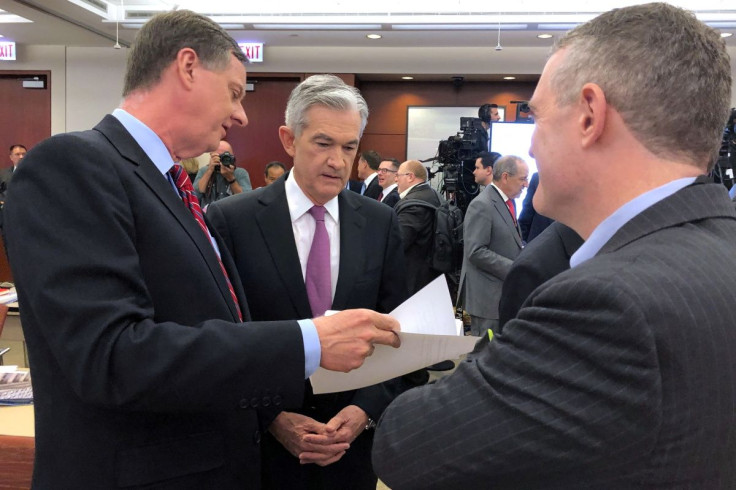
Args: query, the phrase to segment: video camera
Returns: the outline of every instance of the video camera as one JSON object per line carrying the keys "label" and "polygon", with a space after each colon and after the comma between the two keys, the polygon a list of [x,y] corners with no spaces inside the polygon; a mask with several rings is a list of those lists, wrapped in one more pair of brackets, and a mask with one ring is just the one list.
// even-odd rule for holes
{"label": "video camera", "polygon": [[479,118],[469,117],[460,117],[460,129],[458,133],[439,142],[438,153],[439,172],[443,174],[445,192],[455,192],[457,204],[464,212],[473,196],[478,193],[478,187],[475,182],[473,172],[478,153],[487,149],[487,140],[486,131],[483,127]]}
{"label": "video camera", "polygon": [[220,173],[221,169],[221,165],[224,165],[228,167],[235,167],[235,162],[236,160],[234,155],[229,152],[224,152],[219,154],[220,164],[215,165],[215,171]]}

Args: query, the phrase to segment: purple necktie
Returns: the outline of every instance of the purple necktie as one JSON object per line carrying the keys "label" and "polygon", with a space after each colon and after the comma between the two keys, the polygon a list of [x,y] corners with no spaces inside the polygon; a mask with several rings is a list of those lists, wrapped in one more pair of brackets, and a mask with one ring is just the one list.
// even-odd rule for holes
{"label": "purple necktie", "polygon": [[313,317],[322,316],[332,305],[331,288],[330,246],[328,234],[325,225],[325,208],[321,206],[313,206],[309,212],[315,220],[315,231],[307,262],[305,283]]}

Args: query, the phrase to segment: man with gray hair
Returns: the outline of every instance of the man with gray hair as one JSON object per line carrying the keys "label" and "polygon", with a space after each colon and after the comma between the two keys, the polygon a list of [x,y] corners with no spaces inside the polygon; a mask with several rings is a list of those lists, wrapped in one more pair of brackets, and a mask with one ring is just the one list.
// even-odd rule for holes
{"label": "man with gray hair", "polygon": [[[530,152],[537,160],[540,183],[533,202],[538,211],[572,228],[586,241],[571,258],[570,268],[536,288],[501,332],[458,367],[451,376],[400,395],[385,412],[377,431],[373,456],[378,475],[392,489],[498,488],[509,489],[736,489],[736,308],[736,213],[723,185],[710,183],[705,176],[713,165],[728,112],[732,82],[729,58],[722,37],[690,13],[661,2],[612,10],[571,31],[560,40],[546,65],[530,103],[536,124]],[[686,100],[692,109],[680,115],[669,110]]]}
{"label": "man with gray hair", "polygon": [[376,342],[394,342],[395,334],[375,327],[397,328],[396,321],[367,309],[303,321],[251,322],[246,297],[226,245],[207,225],[189,179],[178,161],[216,149],[229,127],[248,123],[242,104],[246,84],[245,57],[235,41],[214,21],[185,9],[156,15],[141,28],[128,58],[122,105],[90,131],[57,135],[35,146],[15,174],[5,210],[7,250],[16,284],[33,380],[35,423],[34,488],[110,489],[117,488],[238,489],[259,487],[260,425],[265,409],[300,404],[305,380],[319,366],[344,372],[361,364]]}
{"label": "man with gray hair", "polygon": [[[391,209],[377,201],[344,189],[368,115],[367,105],[358,91],[333,75],[313,75],[294,89],[287,103],[285,125],[279,128],[279,136],[286,152],[293,158],[293,167],[287,176],[264,188],[214,203],[208,210],[208,217],[222,236],[232,255],[246,291],[252,316],[257,320],[288,320],[322,315],[327,310],[367,308],[383,312],[390,312],[407,297],[398,221]],[[362,389],[324,395],[312,395],[308,386],[304,403],[273,408],[271,418],[262,420],[267,430],[262,443],[263,488],[288,490],[313,489],[352,489],[375,490],[377,480],[370,461],[374,422],[403,387],[404,379]],[[277,305],[273,298],[282,298]]]}
{"label": "man with gray hair", "polygon": [[466,212],[463,229],[463,259],[459,288],[460,302],[471,317],[471,333],[476,336],[486,335],[488,330],[497,331],[499,323],[499,303],[503,282],[511,267],[513,261],[519,254],[522,248],[522,242],[515,211],[514,199],[518,198],[528,182],[529,167],[519,156],[507,155],[498,159],[493,166],[493,179],[479,195],[472,200]]}

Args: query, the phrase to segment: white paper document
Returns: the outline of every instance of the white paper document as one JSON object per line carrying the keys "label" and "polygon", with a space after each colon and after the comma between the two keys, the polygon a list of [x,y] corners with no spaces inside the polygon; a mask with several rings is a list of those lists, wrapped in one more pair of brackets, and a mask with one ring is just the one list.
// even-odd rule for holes
{"label": "white paper document", "polygon": [[457,325],[453,312],[453,306],[444,276],[440,276],[433,281],[390,313],[401,324],[401,347],[397,349],[382,345],[375,345],[375,352],[366,359],[361,367],[348,373],[335,372],[319,368],[310,378],[313,390],[315,394],[345,391],[373,385],[431,365],[444,360],[453,359],[472,350],[478,338],[463,336],[462,324]]}

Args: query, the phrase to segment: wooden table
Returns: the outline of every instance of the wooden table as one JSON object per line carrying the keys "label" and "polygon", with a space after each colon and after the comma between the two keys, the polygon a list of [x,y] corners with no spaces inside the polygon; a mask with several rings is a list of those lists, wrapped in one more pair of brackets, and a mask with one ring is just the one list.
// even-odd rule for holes
{"label": "wooden table", "polygon": [[34,417],[32,405],[9,407],[0,407],[0,490],[30,490],[32,476],[35,444],[34,433]]}

